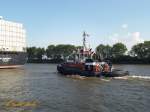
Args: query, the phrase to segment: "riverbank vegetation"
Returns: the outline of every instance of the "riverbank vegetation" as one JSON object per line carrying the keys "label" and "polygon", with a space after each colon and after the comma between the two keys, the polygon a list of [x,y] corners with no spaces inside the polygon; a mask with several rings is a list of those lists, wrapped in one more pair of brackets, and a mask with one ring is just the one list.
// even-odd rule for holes
{"label": "riverbank vegetation", "polygon": [[[143,43],[139,43],[133,46],[130,51],[127,48],[123,43],[117,43],[111,46],[109,45],[105,45],[101,44],[97,46],[95,50],[95,55],[94,53],[93,57],[98,60],[103,60],[108,59],[112,61],[113,63],[124,64],[150,64],[150,41],[146,41]],[[75,52],[80,48],[83,46],[76,46],[68,44],[60,44],[58,45],[50,45],[45,49],[46,48],[34,47],[29,47],[27,48],[28,58],[28,62],[31,63],[59,63],[65,61],[65,58],[73,52]]]}

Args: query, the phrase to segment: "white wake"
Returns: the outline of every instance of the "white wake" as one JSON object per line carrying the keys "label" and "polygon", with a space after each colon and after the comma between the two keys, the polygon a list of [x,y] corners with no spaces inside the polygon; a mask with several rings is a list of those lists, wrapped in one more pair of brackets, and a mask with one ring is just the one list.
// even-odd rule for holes
{"label": "white wake", "polygon": [[127,76],[133,78],[146,79],[150,79],[150,76],[139,76],[134,75],[130,76]]}
{"label": "white wake", "polygon": [[114,79],[128,79],[132,78],[137,79],[145,79],[150,80],[150,76],[146,76],[134,75],[129,75],[131,76],[118,77],[114,77]]}

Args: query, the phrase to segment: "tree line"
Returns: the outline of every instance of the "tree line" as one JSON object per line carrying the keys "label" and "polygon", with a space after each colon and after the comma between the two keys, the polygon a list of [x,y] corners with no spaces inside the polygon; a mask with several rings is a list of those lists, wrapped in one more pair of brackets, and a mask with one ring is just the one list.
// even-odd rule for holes
{"label": "tree line", "polygon": [[46,63],[44,62],[56,63],[63,62],[66,56],[70,55],[71,53],[81,47],[82,46],[76,46],[68,44],[60,44],[58,45],[50,45],[45,49],[46,48],[34,47],[28,47],[27,50],[28,58],[28,62],[39,62],[39,63],[43,62]]}
{"label": "tree line", "polygon": [[[101,44],[96,47],[95,51],[94,58],[98,60],[103,60],[108,59],[112,61],[114,63],[129,63],[138,64],[142,63],[149,64],[150,62],[150,41],[146,41],[143,43],[139,43],[135,45],[134,44],[129,52],[125,44],[121,43],[117,43],[113,45],[112,46],[108,45]],[[64,61],[66,56],[70,55],[73,51],[77,51],[79,47],[80,48],[83,46],[78,46],[67,44],[60,44],[58,45],[50,45],[45,49],[46,48],[34,47],[28,47],[27,50],[28,58],[28,62],[32,62],[55,63],[63,62]]]}

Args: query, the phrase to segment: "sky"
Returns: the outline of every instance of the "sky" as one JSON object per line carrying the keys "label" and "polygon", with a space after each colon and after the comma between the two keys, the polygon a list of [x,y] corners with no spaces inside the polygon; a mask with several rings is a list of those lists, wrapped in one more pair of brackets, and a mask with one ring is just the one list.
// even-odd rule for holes
{"label": "sky", "polygon": [[82,34],[84,30],[90,35],[87,39],[93,49],[100,44],[107,44],[112,45],[118,42],[124,43],[130,49],[133,45],[146,40],[150,40],[150,0],[0,0],[0,16],[7,20],[19,22],[23,24],[27,32],[27,43],[28,47],[34,46],[41,47],[46,47],[51,44],[65,44],[82,45]]}

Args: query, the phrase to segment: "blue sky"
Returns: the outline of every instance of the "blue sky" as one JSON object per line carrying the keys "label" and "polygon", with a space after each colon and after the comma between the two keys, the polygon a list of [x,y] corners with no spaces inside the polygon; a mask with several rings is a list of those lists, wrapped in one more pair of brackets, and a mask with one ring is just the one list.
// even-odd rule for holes
{"label": "blue sky", "polygon": [[89,32],[90,36],[88,40],[93,48],[100,44],[109,44],[111,45],[117,42],[122,42],[126,44],[129,49],[132,45],[145,40],[149,40],[150,34],[150,1],[148,0],[0,0],[0,16],[3,16],[6,20],[10,20],[19,22],[23,23],[27,31],[27,42],[28,46],[36,46],[45,47],[50,44],[73,44],[78,45],[82,44],[81,39],[82,41],[82,32],[84,31]]}

